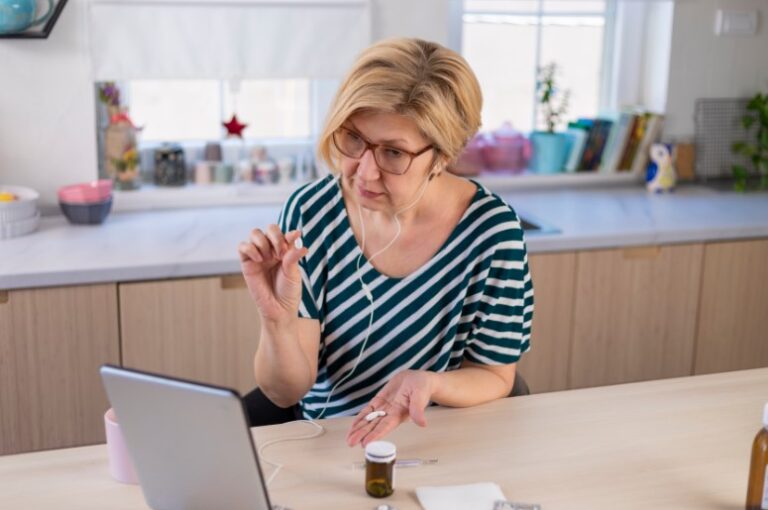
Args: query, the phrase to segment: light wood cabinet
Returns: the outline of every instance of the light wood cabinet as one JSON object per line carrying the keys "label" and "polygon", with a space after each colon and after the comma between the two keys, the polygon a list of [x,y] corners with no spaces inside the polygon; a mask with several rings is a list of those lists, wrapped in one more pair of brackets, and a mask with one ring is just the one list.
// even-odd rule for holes
{"label": "light wood cabinet", "polygon": [[104,363],[119,364],[119,349],[117,307],[117,288],[115,284],[0,291],[0,454],[5,454],[99,443],[104,441],[103,415],[109,406],[99,376],[99,366]]}
{"label": "light wood cabinet", "polygon": [[768,366],[768,240],[754,240],[752,241],[730,242],[708,244],[705,249],[695,366],[695,373],[699,374]]}
{"label": "light wood cabinet", "polygon": [[534,313],[531,334],[531,350],[521,358],[518,368],[533,393],[540,393],[567,389],[567,375],[573,315],[573,298],[575,279],[576,256],[574,252],[552,254],[537,254],[529,256],[529,264],[534,286]]}
{"label": "light wood cabinet", "polygon": [[120,325],[124,366],[235,388],[243,393],[254,388],[253,361],[260,331],[260,322],[257,309],[249,295],[241,275],[127,283],[119,284],[120,306]]}
{"label": "light wood cabinet", "polygon": [[697,311],[703,253],[703,244],[690,244],[578,252],[574,301],[573,340],[570,360],[569,387],[576,388],[688,375],[692,374]]}
{"label": "light wood cabinet", "polygon": [[[768,240],[535,254],[529,258],[536,296],[530,351],[521,358],[519,369],[534,393],[685,375],[768,366]],[[253,359],[260,332],[260,316],[239,275],[24,290],[0,291],[0,454],[98,443],[104,440],[103,413],[109,406],[97,371],[101,364],[110,363],[232,387],[244,393],[254,388]]]}

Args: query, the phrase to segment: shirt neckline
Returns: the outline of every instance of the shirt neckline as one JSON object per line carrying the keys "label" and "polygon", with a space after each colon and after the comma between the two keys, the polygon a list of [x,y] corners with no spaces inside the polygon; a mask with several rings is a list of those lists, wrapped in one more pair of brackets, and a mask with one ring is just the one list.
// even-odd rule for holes
{"label": "shirt neckline", "polygon": [[[396,282],[406,281],[416,277],[430,267],[435,259],[439,256],[455,237],[459,228],[465,221],[473,204],[478,200],[485,190],[484,187],[472,179],[466,179],[476,186],[475,194],[449,235],[439,248],[429,259],[416,269],[407,275],[400,277],[390,276],[381,272],[369,262],[367,256],[363,253],[360,245],[353,231],[352,235],[354,242],[354,252],[356,255],[354,259],[355,266],[357,266],[358,257],[360,257],[360,270],[372,271],[374,275],[374,279],[383,278],[389,281]],[[342,210],[343,218],[346,228],[352,231],[351,224],[343,195],[343,191],[341,185],[340,177],[334,177],[336,180],[338,205]]]}

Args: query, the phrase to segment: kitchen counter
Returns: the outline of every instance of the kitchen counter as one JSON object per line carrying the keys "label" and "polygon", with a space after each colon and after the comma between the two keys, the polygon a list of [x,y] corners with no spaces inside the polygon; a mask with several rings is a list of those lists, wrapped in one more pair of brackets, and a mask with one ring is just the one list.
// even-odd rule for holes
{"label": "kitchen counter", "polygon": [[[237,244],[248,237],[250,230],[276,222],[280,205],[258,205],[157,211],[113,213],[101,226],[72,226],[61,216],[44,217],[37,232],[20,238],[0,241],[0,290],[89,283],[174,278],[239,272]],[[522,216],[545,227],[554,227],[558,232],[530,232],[526,237],[530,253],[552,252],[656,244],[668,244],[768,237],[768,193],[740,194],[691,185],[682,187],[672,195],[650,195],[640,186],[630,186],[551,190],[524,190],[498,193]]]}

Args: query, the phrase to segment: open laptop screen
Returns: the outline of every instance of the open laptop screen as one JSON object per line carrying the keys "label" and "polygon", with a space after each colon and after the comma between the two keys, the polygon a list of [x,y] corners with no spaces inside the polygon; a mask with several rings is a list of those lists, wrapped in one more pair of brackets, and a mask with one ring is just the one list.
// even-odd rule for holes
{"label": "open laptop screen", "polygon": [[187,381],[104,364],[101,368],[102,380],[124,436],[148,505],[154,510],[183,510],[224,508],[232,510],[270,510],[269,500],[241,399],[235,390]]}

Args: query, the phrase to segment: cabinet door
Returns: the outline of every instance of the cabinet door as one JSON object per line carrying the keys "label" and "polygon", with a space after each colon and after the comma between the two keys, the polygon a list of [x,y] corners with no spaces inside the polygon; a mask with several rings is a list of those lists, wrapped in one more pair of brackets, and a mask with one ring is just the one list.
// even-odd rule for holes
{"label": "cabinet door", "polygon": [[692,374],[696,322],[703,251],[702,244],[673,246],[647,247],[579,252],[577,259],[574,323],[569,387],[576,388],[688,375]]}
{"label": "cabinet door", "polygon": [[534,311],[531,338],[531,350],[522,357],[518,369],[528,384],[532,393],[538,393],[567,389],[567,381],[568,359],[570,348],[573,313],[573,300],[576,260],[576,254],[572,252],[556,254],[535,254],[528,257],[534,288]]}
{"label": "cabinet door", "polygon": [[0,455],[97,443],[105,441],[103,415],[109,406],[101,382],[98,369],[102,363],[119,364],[119,351],[116,284],[22,290],[0,291]]}
{"label": "cabinet door", "polygon": [[695,370],[698,374],[768,366],[768,239],[753,241],[706,244],[705,251]]}
{"label": "cabinet door", "polygon": [[254,388],[253,361],[260,331],[260,322],[257,309],[249,295],[240,275],[119,284],[122,349],[124,366],[230,387],[246,392]]}

